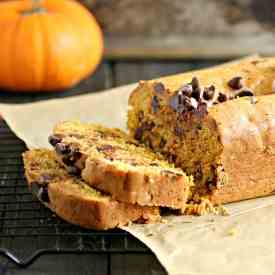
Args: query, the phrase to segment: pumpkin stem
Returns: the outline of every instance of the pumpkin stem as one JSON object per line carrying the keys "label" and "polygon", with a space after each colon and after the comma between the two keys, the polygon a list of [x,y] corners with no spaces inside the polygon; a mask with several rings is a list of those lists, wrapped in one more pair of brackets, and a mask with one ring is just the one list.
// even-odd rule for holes
{"label": "pumpkin stem", "polygon": [[42,6],[42,1],[40,0],[31,0],[32,4],[32,7],[30,9],[23,11],[22,12],[23,15],[30,15],[34,13],[40,13],[48,11]]}

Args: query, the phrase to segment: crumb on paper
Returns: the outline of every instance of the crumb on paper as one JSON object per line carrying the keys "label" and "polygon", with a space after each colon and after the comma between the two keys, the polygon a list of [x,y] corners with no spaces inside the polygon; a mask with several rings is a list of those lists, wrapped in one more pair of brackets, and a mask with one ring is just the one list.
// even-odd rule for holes
{"label": "crumb on paper", "polygon": [[226,208],[222,205],[214,206],[210,200],[206,198],[200,198],[199,197],[198,202],[189,202],[184,212],[184,214],[189,215],[199,215],[212,214],[225,216],[229,216],[229,212],[227,208]]}
{"label": "crumb on paper", "polygon": [[128,221],[127,226],[131,226],[133,224],[132,221]]}
{"label": "crumb on paper", "polygon": [[232,228],[228,230],[227,235],[228,236],[235,236],[237,233],[237,227],[232,227]]}
{"label": "crumb on paper", "polygon": [[222,215],[223,216],[229,216],[230,214],[229,210],[224,206],[222,205],[220,205],[216,207],[218,212],[218,214]]}
{"label": "crumb on paper", "polygon": [[168,220],[163,218],[162,217],[160,222],[166,224],[168,223]]}

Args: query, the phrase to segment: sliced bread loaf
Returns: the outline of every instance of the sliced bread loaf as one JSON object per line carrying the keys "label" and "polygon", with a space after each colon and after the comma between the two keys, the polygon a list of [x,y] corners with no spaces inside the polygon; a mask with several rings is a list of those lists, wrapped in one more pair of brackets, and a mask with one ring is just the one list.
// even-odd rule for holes
{"label": "sliced bread loaf", "polygon": [[29,186],[32,191],[38,198],[41,202],[66,221],[88,228],[99,229],[108,229],[121,226],[133,221],[148,222],[154,222],[160,219],[158,207],[143,207],[136,205],[115,201],[109,196],[105,195],[86,184],[80,179],[74,176],[69,175],[67,171],[63,168],[57,160],[56,154],[52,151],[46,150],[32,150],[26,152],[23,156],[26,176]]}
{"label": "sliced bread loaf", "polygon": [[90,124],[86,124],[74,121],[69,121],[58,124],[55,128],[53,134],[48,140],[54,147],[59,156],[59,160],[67,167],[67,170],[73,173],[81,173],[83,179],[90,185],[109,194],[115,199],[119,201],[131,203],[136,203],[143,206],[161,206],[184,210],[186,201],[188,197],[189,187],[192,183],[192,179],[186,176],[181,169],[177,169],[163,159],[160,155],[153,153],[150,149],[146,149],[143,145],[139,145],[136,141],[129,139],[127,135],[121,131],[116,129],[109,129],[101,126]]}
{"label": "sliced bread loaf", "polygon": [[[257,59],[226,65],[216,68],[164,78],[157,81],[150,81],[142,82],[131,94],[129,101],[128,126],[131,136],[135,137],[137,141],[145,144],[185,171],[194,176],[194,183],[193,197],[195,201],[200,200],[202,196],[206,197],[214,204],[225,203],[274,194],[275,186],[275,156],[274,152],[275,148],[275,97],[274,92],[275,58]],[[150,129],[146,125],[151,125]]]}

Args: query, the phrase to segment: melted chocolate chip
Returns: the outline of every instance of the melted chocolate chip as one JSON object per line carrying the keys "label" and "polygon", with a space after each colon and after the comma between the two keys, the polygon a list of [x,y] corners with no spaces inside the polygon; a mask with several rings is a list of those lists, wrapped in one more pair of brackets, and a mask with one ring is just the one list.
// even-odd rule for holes
{"label": "melted chocolate chip", "polygon": [[61,142],[62,139],[58,136],[56,135],[50,135],[48,139],[48,141],[52,146],[56,146],[57,144]]}
{"label": "melted chocolate chip", "polygon": [[70,151],[70,146],[66,144],[62,143],[58,143],[55,145],[55,149],[57,153],[61,155],[70,154],[71,150]]}
{"label": "melted chocolate chip", "polygon": [[161,94],[163,94],[165,91],[165,87],[161,82],[157,82],[155,83],[154,83],[153,87],[155,92]]}
{"label": "melted chocolate chip", "polygon": [[223,103],[223,102],[227,101],[227,96],[225,94],[221,93],[219,93],[218,98],[217,97],[218,102]]}
{"label": "melted chocolate chip", "polygon": [[214,98],[215,92],[215,88],[212,84],[210,87],[206,87],[203,92],[203,98],[208,101],[208,100],[212,100]]}
{"label": "melted chocolate chip", "polygon": [[248,90],[243,90],[241,91],[235,95],[236,99],[238,97],[253,96],[254,96],[254,93],[252,91]]}
{"label": "melted chocolate chip", "polygon": [[191,81],[191,85],[193,89],[194,90],[198,89],[200,85],[199,86],[199,81],[197,77],[193,77]]}
{"label": "melted chocolate chip", "polygon": [[158,110],[160,106],[158,97],[157,96],[153,96],[151,103],[151,106],[154,113],[156,113]]}
{"label": "melted chocolate chip", "polygon": [[143,128],[142,127],[138,127],[135,132],[134,138],[137,140],[141,140],[141,139],[143,135]]}
{"label": "melted chocolate chip", "polygon": [[158,167],[159,166],[158,163],[155,163],[153,162],[149,164],[149,166]]}
{"label": "melted chocolate chip", "polygon": [[236,90],[241,89],[243,86],[243,81],[242,77],[238,76],[236,77],[235,77],[228,81],[228,86],[233,89]]}
{"label": "melted chocolate chip", "polygon": [[184,95],[188,97],[191,97],[193,90],[192,86],[189,84],[183,86],[179,89],[179,93],[180,92]]}

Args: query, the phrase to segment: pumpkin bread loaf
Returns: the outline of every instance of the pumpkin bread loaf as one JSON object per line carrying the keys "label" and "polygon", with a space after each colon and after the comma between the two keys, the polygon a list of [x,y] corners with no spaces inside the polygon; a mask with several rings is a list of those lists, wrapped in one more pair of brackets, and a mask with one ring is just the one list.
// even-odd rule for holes
{"label": "pumpkin bread loaf", "polygon": [[131,95],[129,101],[128,124],[130,135],[139,142],[143,143],[156,152],[160,153],[168,160],[184,170],[189,175],[193,175],[195,183],[190,192],[190,200],[199,201],[203,198],[207,198],[214,204],[224,203],[273,194],[275,186],[275,95],[271,95],[274,91],[275,67],[275,58],[255,58],[210,69],[173,76],[154,81],[141,82]]}
{"label": "pumpkin bread loaf", "polygon": [[59,163],[56,155],[53,151],[45,150],[31,150],[23,154],[26,177],[30,188],[40,201],[63,219],[74,224],[93,229],[107,229],[121,226],[133,221],[148,222],[154,222],[160,219],[158,207],[143,207],[136,205],[115,201],[109,196],[105,195],[86,184],[80,179],[69,174]]}
{"label": "pumpkin bread loaf", "polygon": [[176,209],[184,210],[189,191],[189,187],[192,183],[192,178],[185,175],[181,169],[177,169],[167,162],[159,155],[144,147],[128,137],[125,133],[117,129],[110,129],[98,125],[86,124],[75,121],[69,121],[58,124],[55,128],[52,136],[49,137],[49,141],[54,147],[59,157],[59,161],[66,166],[67,170],[74,174],[81,174],[83,179],[90,185],[99,190],[111,195],[115,200],[145,206],[161,206]]}

